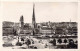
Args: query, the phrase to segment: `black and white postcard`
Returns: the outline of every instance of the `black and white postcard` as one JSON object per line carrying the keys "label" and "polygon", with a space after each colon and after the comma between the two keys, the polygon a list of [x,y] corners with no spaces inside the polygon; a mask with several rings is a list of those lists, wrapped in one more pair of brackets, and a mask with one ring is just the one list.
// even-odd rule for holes
{"label": "black and white postcard", "polygon": [[53,49],[51,50],[56,49],[73,49],[74,51],[79,48],[78,45],[79,45],[78,36],[79,38],[78,33],[78,20],[77,22],[78,18],[77,19],[78,15],[78,2],[18,2],[6,1],[4,2],[5,1],[1,2],[2,14],[2,20],[3,18],[2,23],[2,45],[3,49],[44,49],[42,50],[47,49]]}

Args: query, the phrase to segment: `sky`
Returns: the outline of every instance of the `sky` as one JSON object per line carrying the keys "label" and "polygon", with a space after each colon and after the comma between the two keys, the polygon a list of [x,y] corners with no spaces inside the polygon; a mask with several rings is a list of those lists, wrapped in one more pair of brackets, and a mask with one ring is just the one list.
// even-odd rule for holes
{"label": "sky", "polygon": [[[69,22],[71,20],[73,22],[77,22],[77,17],[78,3],[76,2],[36,2],[34,3],[35,5],[35,15],[36,21],[37,23],[44,22],[49,22],[47,21],[56,22]],[[2,6],[1,4],[2,8],[2,17],[3,21],[20,22],[19,21],[21,16],[23,15],[24,19],[24,22],[27,23],[31,23],[32,21],[33,8],[33,2],[2,2]]]}

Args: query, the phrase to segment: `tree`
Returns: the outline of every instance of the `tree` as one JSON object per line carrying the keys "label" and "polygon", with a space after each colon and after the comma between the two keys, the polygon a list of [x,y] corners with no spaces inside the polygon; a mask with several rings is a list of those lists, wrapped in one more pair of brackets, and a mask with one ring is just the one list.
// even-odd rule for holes
{"label": "tree", "polygon": [[24,44],[24,38],[21,38],[21,42],[22,40]]}
{"label": "tree", "polygon": [[56,46],[56,39],[53,39],[53,45]]}
{"label": "tree", "polygon": [[67,43],[67,39],[64,39],[64,43]]}
{"label": "tree", "polygon": [[28,40],[25,42],[27,45],[29,49],[29,46],[31,43],[30,39],[26,39]]}
{"label": "tree", "polygon": [[59,38],[58,41],[61,45],[62,41],[61,38],[60,40]]}

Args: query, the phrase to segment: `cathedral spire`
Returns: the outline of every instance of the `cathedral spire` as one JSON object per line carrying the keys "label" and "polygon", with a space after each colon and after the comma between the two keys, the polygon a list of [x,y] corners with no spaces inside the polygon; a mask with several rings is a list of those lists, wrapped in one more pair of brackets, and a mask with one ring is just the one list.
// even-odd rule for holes
{"label": "cathedral spire", "polygon": [[34,11],[35,5],[34,3],[33,6],[33,17],[35,21],[35,11],[34,13],[35,9]]}
{"label": "cathedral spire", "polygon": [[33,10],[32,21],[32,35],[35,35],[36,31],[35,33],[36,25],[35,15],[35,11],[34,7],[35,9],[35,4],[33,4]]}
{"label": "cathedral spire", "polygon": [[35,9],[35,4],[33,4],[33,10],[32,21],[33,26],[35,29],[36,25],[35,15],[35,11],[34,7]]}

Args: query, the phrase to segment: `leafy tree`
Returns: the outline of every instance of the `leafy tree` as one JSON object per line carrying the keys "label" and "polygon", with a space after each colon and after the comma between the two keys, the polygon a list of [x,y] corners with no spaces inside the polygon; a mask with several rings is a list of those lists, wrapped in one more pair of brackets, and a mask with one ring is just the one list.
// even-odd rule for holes
{"label": "leafy tree", "polygon": [[64,43],[67,43],[67,39],[64,39]]}
{"label": "leafy tree", "polygon": [[60,40],[59,38],[58,41],[61,45],[62,41],[61,38]]}

